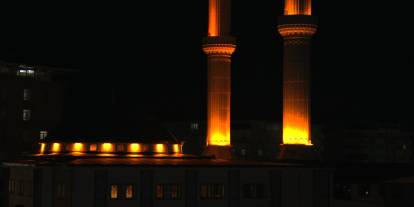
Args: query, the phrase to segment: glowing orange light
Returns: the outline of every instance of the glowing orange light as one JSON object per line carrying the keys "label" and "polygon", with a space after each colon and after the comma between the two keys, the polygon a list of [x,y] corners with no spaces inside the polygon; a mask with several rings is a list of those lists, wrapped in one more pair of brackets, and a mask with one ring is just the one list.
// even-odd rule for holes
{"label": "glowing orange light", "polygon": [[83,152],[84,150],[84,145],[81,143],[74,143],[73,146],[72,151],[75,152]]}
{"label": "glowing orange light", "polygon": [[97,151],[97,145],[95,144],[91,144],[89,148],[89,151],[93,151],[91,152]]}
{"label": "glowing orange light", "polygon": [[285,68],[283,92],[283,144],[306,145],[312,145],[310,137],[310,116],[309,93],[309,85],[304,71],[298,70],[294,70],[289,67]]}
{"label": "glowing orange light", "polygon": [[113,144],[109,143],[103,143],[101,146],[101,152],[106,152],[104,153],[113,152],[114,146],[113,148]]}
{"label": "glowing orange light", "polygon": [[131,143],[133,144],[129,144],[129,152],[136,153],[141,152],[141,145],[136,143]]}
{"label": "glowing orange light", "polygon": [[181,148],[179,144],[174,144],[173,147],[173,152],[176,153],[181,153]]}
{"label": "glowing orange light", "polygon": [[45,143],[41,143],[40,146],[40,152],[42,155],[45,151],[46,145]]}
{"label": "glowing orange light", "polygon": [[56,152],[54,153],[59,152],[60,152],[61,148],[61,147],[60,143],[53,143],[52,146],[52,152]]}
{"label": "glowing orange light", "polygon": [[165,153],[166,151],[165,145],[163,144],[156,144],[155,147],[155,152],[160,153]]}
{"label": "glowing orange light", "polygon": [[211,61],[209,62],[208,79],[208,115],[207,144],[217,146],[230,146],[230,110],[231,88],[230,61]]}
{"label": "glowing orange light", "polygon": [[209,0],[209,17],[208,36],[210,37],[214,37],[219,36],[219,30],[220,26],[219,25],[219,14],[220,16],[219,7],[219,0]]}
{"label": "glowing orange light", "polygon": [[311,15],[312,13],[311,0],[285,0],[285,7],[284,14],[287,15]]}

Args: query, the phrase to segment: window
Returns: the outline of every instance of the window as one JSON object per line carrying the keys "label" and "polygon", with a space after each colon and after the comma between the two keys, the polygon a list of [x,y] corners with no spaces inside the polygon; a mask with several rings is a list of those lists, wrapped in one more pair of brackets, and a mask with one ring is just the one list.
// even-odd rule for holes
{"label": "window", "polygon": [[191,123],[190,127],[192,131],[193,129],[195,131],[199,129],[199,124],[197,123]]}
{"label": "window", "polygon": [[118,199],[118,185],[111,185],[110,199]]}
{"label": "window", "polygon": [[89,148],[89,151],[93,152],[97,151],[97,145],[95,144],[91,144]]}
{"label": "window", "polygon": [[181,185],[177,184],[160,184],[156,185],[156,199],[161,200],[177,200],[181,199]]}
{"label": "window", "polygon": [[28,109],[24,109],[23,112],[23,120],[25,121],[29,121],[31,117],[31,110]]}
{"label": "window", "polygon": [[242,156],[246,156],[247,152],[247,150],[245,149],[241,149],[241,154]]}
{"label": "window", "polygon": [[9,193],[15,193],[16,188],[15,181],[13,180],[9,180]]}
{"label": "window", "polygon": [[132,185],[127,185],[126,187],[125,194],[125,198],[128,199],[133,199],[134,195],[134,186]]}
{"label": "window", "polygon": [[243,198],[252,199],[261,199],[265,198],[265,189],[264,184],[245,184],[243,187]]}
{"label": "window", "polygon": [[201,199],[223,199],[224,197],[224,185],[222,184],[202,184],[200,187],[200,195]]}
{"label": "window", "polygon": [[358,186],[358,191],[360,195],[362,198],[366,198],[370,196],[370,185],[368,184],[362,184]]}
{"label": "window", "polygon": [[35,72],[34,70],[27,70],[27,76],[33,77],[34,76]]}
{"label": "window", "polygon": [[25,189],[24,182],[22,181],[20,181],[18,182],[19,186],[18,194],[20,195],[24,195],[24,187]]}
{"label": "window", "polygon": [[123,144],[119,144],[118,146],[117,144],[117,152],[124,152],[124,145]]}
{"label": "window", "polygon": [[64,199],[65,197],[65,193],[66,189],[65,188],[65,184],[58,184],[57,187],[57,192],[56,190],[57,195],[57,199]]}
{"label": "window", "polygon": [[29,101],[31,98],[31,93],[30,89],[24,89],[23,92],[23,100],[25,101]]}
{"label": "window", "polygon": [[17,76],[22,76],[23,77],[27,76],[27,70],[21,69],[19,70],[17,70]]}
{"label": "window", "polygon": [[43,140],[47,137],[48,133],[48,131],[40,131],[40,139]]}

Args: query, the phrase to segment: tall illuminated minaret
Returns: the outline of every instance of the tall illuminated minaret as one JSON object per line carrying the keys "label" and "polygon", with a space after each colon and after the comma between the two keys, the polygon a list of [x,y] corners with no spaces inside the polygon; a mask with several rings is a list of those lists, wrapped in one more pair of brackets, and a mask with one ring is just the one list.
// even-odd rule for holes
{"label": "tall illuminated minaret", "polygon": [[217,158],[223,158],[227,159],[231,158],[231,152],[230,148],[231,144],[230,125],[231,77],[231,57],[236,48],[235,39],[230,34],[231,0],[209,0],[209,12],[208,33],[207,37],[203,39],[203,50],[208,57],[208,88],[207,131],[206,146],[205,154],[214,156]]}
{"label": "tall illuminated minaret", "polygon": [[285,4],[284,15],[280,17],[279,21],[278,30],[284,40],[283,77],[283,145],[301,146],[303,147],[312,146],[311,135],[310,93],[310,60],[311,38],[316,33],[317,29],[316,21],[312,14],[311,0],[285,0]]}

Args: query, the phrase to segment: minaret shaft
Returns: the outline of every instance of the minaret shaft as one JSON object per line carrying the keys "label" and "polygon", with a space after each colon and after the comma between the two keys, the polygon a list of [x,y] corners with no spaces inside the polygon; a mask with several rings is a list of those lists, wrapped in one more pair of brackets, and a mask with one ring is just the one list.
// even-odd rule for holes
{"label": "minaret shaft", "polygon": [[209,0],[209,12],[208,33],[208,37],[212,37],[227,36],[230,34],[230,25],[231,11],[230,7],[231,5],[231,1],[229,0]]}
{"label": "minaret shaft", "polygon": [[316,33],[317,27],[315,20],[311,15],[311,0],[285,0],[285,13],[280,19],[278,27],[279,32],[284,39],[283,77],[283,145],[312,145],[311,139],[310,86],[310,75],[311,37]]}
{"label": "minaret shaft", "polygon": [[284,15],[311,15],[312,13],[312,11],[311,0],[285,0],[285,4]]}
{"label": "minaret shaft", "polygon": [[[209,0],[209,20],[208,37],[204,39],[203,50],[206,54],[208,58],[208,82],[207,99],[208,103],[207,110],[207,133],[206,144],[208,147],[207,153],[214,155],[217,157],[229,157],[229,146],[231,146],[230,121],[231,105],[231,57],[236,48],[235,39],[230,36],[230,0]],[[223,154],[227,154],[224,156],[220,156]]]}

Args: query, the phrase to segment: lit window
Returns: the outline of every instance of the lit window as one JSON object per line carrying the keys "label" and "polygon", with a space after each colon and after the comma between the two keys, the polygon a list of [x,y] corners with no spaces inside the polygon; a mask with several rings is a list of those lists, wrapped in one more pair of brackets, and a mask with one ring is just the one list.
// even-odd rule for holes
{"label": "lit window", "polygon": [[249,199],[261,199],[265,198],[265,189],[263,184],[245,184],[243,187],[243,197]]}
{"label": "lit window", "polygon": [[35,72],[34,70],[27,70],[27,75],[30,76],[34,76]]}
{"label": "lit window", "polygon": [[109,153],[113,152],[114,148],[113,144],[109,143],[105,143],[101,144],[101,146],[100,151],[105,153]]}
{"label": "lit window", "polygon": [[200,187],[200,195],[201,199],[223,199],[224,197],[224,185],[222,184],[202,184]]}
{"label": "lit window", "polygon": [[72,151],[75,152],[83,152],[84,150],[84,144],[80,143],[74,143],[72,147]]}
{"label": "lit window", "polygon": [[43,140],[47,137],[48,133],[48,131],[40,131],[40,139]]}
{"label": "lit window", "polygon": [[118,199],[118,185],[111,185],[111,189],[110,198],[113,199]]}
{"label": "lit window", "polygon": [[24,76],[22,77],[27,76],[27,70],[19,69],[21,70],[17,70],[17,76]]}
{"label": "lit window", "polygon": [[164,196],[163,191],[163,185],[156,185],[156,197],[158,200],[162,200]]}
{"label": "lit window", "polygon": [[44,154],[43,153],[45,152],[46,144],[45,143],[41,143],[40,146],[40,153]]}
{"label": "lit window", "polygon": [[242,156],[246,156],[247,150],[245,149],[241,149],[241,154]]}
{"label": "lit window", "polygon": [[31,98],[31,93],[30,89],[24,89],[23,92],[23,100],[25,101],[29,101]]}
{"label": "lit window", "polygon": [[64,199],[65,197],[65,184],[58,184],[57,187],[57,192],[56,192],[57,194],[57,198],[60,199]]}
{"label": "lit window", "polygon": [[129,145],[129,152],[136,153],[141,151],[141,148],[140,144],[134,143],[130,144]]}
{"label": "lit window", "polygon": [[97,151],[97,145],[95,144],[91,144],[89,147],[89,151],[93,152]]}
{"label": "lit window", "polygon": [[126,187],[125,194],[125,198],[128,199],[133,199],[134,195],[134,189],[133,185],[127,185]]}
{"label": "lit window", "polygon": [[52,152],[56,153],[59,152],[60,152],[61,148],[61,147],[60,143],[53,143],[52,146]]}
{"label": "lit window", "polygon": [[180,200],[181,198],[181,185],[177,184],[157,184],[156,187],[156,199],[159,200]]}
{"label": "lit window", "polygon": [[28,109],[24,109],[23,112],[23,120],[25,121],[29,121],[31,117],[31,110]]}
{"label": "lit window", "polygon": [[191,129],[194,130],[198,130],[199,128],[199,124],[197,123],[192,123],[190,126]]}

